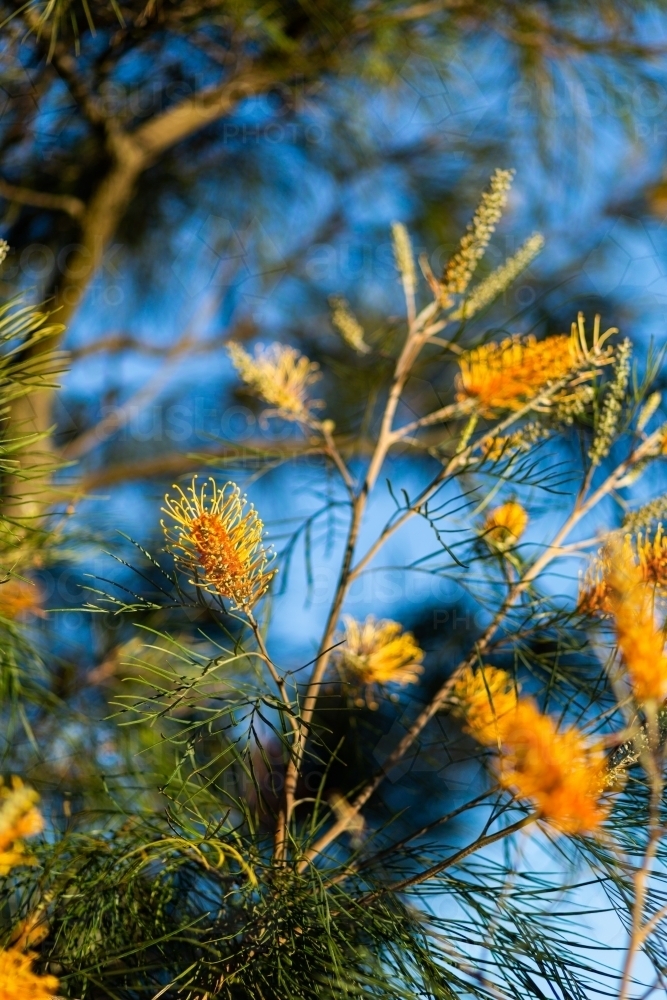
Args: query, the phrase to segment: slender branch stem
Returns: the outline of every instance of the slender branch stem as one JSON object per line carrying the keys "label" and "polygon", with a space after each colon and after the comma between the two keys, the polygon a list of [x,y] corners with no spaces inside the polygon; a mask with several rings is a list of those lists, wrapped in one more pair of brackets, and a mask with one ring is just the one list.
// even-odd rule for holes
{"label": "slender branch stem", "polygon": [[415,359],[428,336],[429,329],[428,324],[438,306],[433,303],[418,315],[409,329],[406,341],[396,364],[394,376],[383,415],[377,441],[361,489],[354,500],[352,515],[341,572],[318,657],[305,696],[302,716],[303,724],[307,728],[311,720],[323,675],[327,666],[334,633],[343,603],[351,582],[351,567],[361,522],[369,497],[392,443],[392,424],[399,400]]}
{"label": "slender branch stem", "polygon": [[284,704],[289,711],[290,723],[293,729],[299,725],[292,711],[292,703],[289,697],[284,677],[278,671],[269,654],[258,623],[251,611],[247,611],[247,615],[261,655],[278,690]]}
{"label": "slender branch stem", "polygon": [[284,804],[286,829],[289,828],[304,749],[321,684],[328,661],[336,627],[347,591],[349,571],[366,502],[366,494],[362,493],[353,501],[351,522],[338,584],[333,602],[329,614],[320,648],[305,695],[300,720],[301,724],[293,746],[285,777]]}
{"label": "slender branch stem", "polygon": [[475,452],[483,450],[485,446],[543,402],[568,380],[564,379],[550,388],[549,392],[535,398],[519,410],[511,414],[484,434],[484,435],[455,454],[432,481],[426,486],[408,509],[384,529],[376,541],[360,559],[351,571],[351,582],[359,576],[391,536],[401,528],[407,521],[420,512],[422,507],[444,481],[468,464]]}
{"label": "slender branch stem", "polygon": [[651,791],[649,813],[649,830],[647,842],[641,865],[634,874],[634,896],[630,937],[624,963],[618,1000],[628,1000],[631,983],[631,976],[635,958],[654,927],[667,912],[667,907],[663,907],[645,923],[644,918],[649,885],[649,879],[657,851],[664,833],[660,818],[660,807],[662,799],[664,784],[662,777],[662,762],[659,758],[659,743],[657,719],[657,712],[648,710],[647,715],[647,723],[651,736],[651,746],[642,759],[649,778]]}
{"label": "slender branch stem", "polygon": [[420,428],[443,422],[453,417],[459,416],[469,411],[473,407],[459,403],[455,403],[444,406],[437,410],[400,427],[393,431],[391,436],[392,442],[398,441]]}
{"label": "slender branch stem", "polygon": [[481,849],[517,832],[536,821],[539,817],[537,813],[531,813],[512,824],[499,830],[494,833],[481,836],[471,843],[443,860],[423,871],[375,891],[362,898],[359,904],[366,905],[381,896],[389,892],[394,893],[399,892],[421,883],[460,863],[467,857]]}
{"label": "slender branch stem", "polygon": [[309,730],[322,683],[329,661],[335,631],[351,581],[350,574],[360,528],[369,496],[392,443],[392,425],[400,397],[415,360],[430,331],[429,324],[438,309],[437,303],[431,303],[410,323],[405,343],[396,364],[394,376],[385,407],[377,440],[363,483],[358,493],[354,494],[350,524],[340,574],[317,657],[305,694],[300,719],[300,728],[286,772],[284,797],[285,827],[289,828],[298,779]]}
{"label": "slender branch stem", "polygon": [[326,446],[325,452],[332,460],[336,466],[351,497],[354,501],[354,493],[355,485],[354,480],[346,464],[343,459],[337,446],[331,430],[325,421],[317,425],[324,438]]}
{"label": "slender branch stem", "polygon": [[0,197],[14,203],[27,205],[48,210],[64,212],[78,221],[82,218],[85,208],[85,204],[79,197],[37,191],[11,184],[0,178]]}
{"label": "slender branch stem", "polygon": [[[263,660],[280,694],[294,736],[294,745],[298,745],[301,727],[295,713],[293,704],[288,693],[285,679],[278,671],[269,654],[258,623],[251,611],[247,611],[247,616]],[[286,858],[288,830],[288,818],[294,808],[294,790],[291,791],[289,798],[286,794],[284,802],[277,819],[274,843],[274,853],[277,861],[283,862]]]}
{"label": "slender branch stem", "polygon": [[325,887],[345,881],[349,876],[379,864],[386,857],[395,855],[397,851],[408,844],[456,818],[469,810],[473,809],[498,791],[498,786],[494,785],[478,795],[473,799],[450,811],[386,847],[369,857],[365,857],[358,863],[348,865],[342,873],[325,883]]}

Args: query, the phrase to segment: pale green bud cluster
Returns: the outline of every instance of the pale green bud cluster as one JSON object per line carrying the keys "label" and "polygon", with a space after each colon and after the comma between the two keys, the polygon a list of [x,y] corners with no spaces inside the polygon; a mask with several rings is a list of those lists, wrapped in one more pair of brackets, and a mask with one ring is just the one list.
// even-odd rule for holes
{"label": "pale green bud cluster", "polygon": [[598,465],[609,453],[618,426],[630,374],[631,344],[627,338],[618,346],[613,378],[607,388],[598,422],[597,431],[589,455],[593,465]]}
{"label": "pale green bud cluster", "polygon": [[541,234],[535,233],[528,239],[516,253],[508,259],[488,277],[474,288],[468,298],[452,315],[452,319],[467,319],[472,317],[498,297],[509,287],[521,272],[525,270],[542,249],[544,245],[544,239]]}
{"label": "pale green bud cluster", "polygon": [[360,323],[350,309],[345,299],[339,296],[332,296],[329,300],[332,311],[331,319],[333,326],[337,329],[345,343],[358,353],[367,354],[370,349],[364,338],[364,330]]}
{"label": "pale green bud cluster", "polygon": [[413,253],[410,239],[407,229],[402,223],[394,222],[392,226],[393,246],[396,266],[401,276],[406,292],[413,293],[417,284],[417,280]]}
{"label": "pale green bud cluster", "polygon": [[484,254],[493,233],[507,203],[508,192],[512,183],[514,171],[497,169],[492,176],[489,188],[482,196],[479,206],[460,243],[459,248],[446,267],[442,283],[445,296],[464,294],[468,287],[476,266]]}
{"label": "pale green bud cluster", "polygon": [[622,527],[628,531],[634,534],[651,526],[654,522],[659,521],[667,514],[667,494],[658,497],[643,505],[635,511],[630,511],[624,516]]}

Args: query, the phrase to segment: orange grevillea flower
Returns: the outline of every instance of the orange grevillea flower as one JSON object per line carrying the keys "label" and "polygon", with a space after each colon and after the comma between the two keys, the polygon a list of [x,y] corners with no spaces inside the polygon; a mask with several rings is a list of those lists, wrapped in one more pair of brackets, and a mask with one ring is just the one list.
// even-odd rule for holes
{"label": "orange grevillea flower", "polygon": [[[231,608],[249,610],[266,591],[275,571],[269,568],[273,556],[263,545],[264,525],[253,506],[248,506],[237,485],[230,482],[219,490],[212,478],[198,490],[195,477],[186,495],[177,485],[178,495],[174,498],[166,496],[163,511],[173,519],[173,525],[162,524],[169,545],[181,567],[192,574],[192,583],[233,602]],[[206,494],[209,483],[211,488],[211,497]]]}
{"label": "orange grevillea flower", "polygon": [[539,342],[532,336],[522,338],[518,336],[480,346],[460,358],[460,374],[458,380],[458,400],[463,401],[473,398],[484,412],[500,409],[518,410],[550,383],[564,378],[576,364],[576,358],[571,351],[570,337],[566,335],[556,335]]}
{"label": "orange grevillea flower", "polygon": [[613,597],[611,585],[612,561],[621,562],[625,572],[634,574],[632,567],[638,569],[638,577],[642,582],[653,586],[655,596],[663,598],[667,596],[667,538],[664,533],[662,524],[658,524],[654,534],[649,531],[645,534],[640,531],[635,534],[626,534],[621,543],[607,544],[593,559],[582,581],[578,605],[580,610],[590,613],[600,612],[610,614],[613,610]]}
{"label": "orange grevillea flower", "polygon": [[34,973],[31,968],[34,955],[30,953],[25,953],[16,948],[12,948],[5,950],[0,950],[0,999],[5,1000],[52,1000],[59,987],[59,982],[57,978],[51,975],[40,976]]}
{"label": "orange grevillea flower", "polygon": [[43,613],[41,608],[43,597],[41,590],[36,584],[16,577],[12,577],[0,584],[0,617],[10,620],[20,619],[27,615],[39,615]]}
{"label": "orange grevillea flower", "polygon": [[518,797],[532,800],[540,816],[565,834],[591,834],[597,830],[608,813],[608,803],[601,800],[606,781],[605,757],[601,747],[590,745],[578,729],[571,727],[559,731],[555,721],[549,716],[542,713],[530,698],[518,701],[516,712],[507,718],[498,769],[500,783]]}
{"label": "orange grevillea flower", "polygon": [[25,786],[18,777],[14,777],[11,788],[0,783],[0,876],[7,875],[10,870],[17,866],[31,863],[30,856],[25,854],[23,840],[42,831],[44,824],[43,818],[36,806],[39,797],[36,791]]}
{"label": "orange grevillea flower", "polygon": [[528,514],[521,504],[515,501],[509,501],[489,512],[485,520],[483,528],[485,539],[499,550],[504,550],[516,544],[523,534],[528,523]]}
{"label": "orange grevillea flower", "polygon": [[456,714],[464,718],[464,729],[482,744],[493,746],[500,742],[506,718],[515,712],[517,704],[517,690],[512,678],[503,670],[487,665],[477,671],[470,667],[462,671],[456,681],[452,694],[452,701]]}
{"label": "orange grevillea flower", "polygon": [[369,690],[375,685],[383,686],[392,682],[401,686],[416,682],[423,670],[422,663],[424,654],[411,632],[403,632],[402,626],[395,621],[385,620],[376,621],[374,617],[369,615],[362,624],[350,616],[344,616],[345,640],[337,655],[339,668],[346,678],[354,683],[364,685]]}
{"label": "orange grevillea flower", "polygon": [[644,535],[640,530],[633,541],[637,556],[637,561],[641,570],[644,581],[655,584],[658,588],[667,588],[667,538],[664,534],[662,524],[659,523],[653,536],[648,532]]}
{"label": "orange grevillea flower", "polygon": [[[576,390],[577,385],[592,376],[597,366],[611,363],[614,353],[601,347],[613,330],[600,335],[597,320],[594,330],[592,349],[587,345],[581,316],[578,324],[573,324],[570,335],[552,335],[539,342],[533,335],[523,337],[518,335],[477,347],[463,355],[459,360],[460,371],[457,381],[457,397],[460,402],[471,400],[477,403],[481,413],[490,414],[498,410],[519,410],[553,383],[565,379],[571,372],[573,377],[579,368],[589,370],[580,370],[569,391]],[[567,399],[568,391],[563,387],[554,398],[560,401]],[[546,400],[542,407],[548,407],[550,401]]]}
{"label": "orange grevillea flower", "polygon": [[601,798],[606,783],[605,760],[601,748],[590,745],[574,726],[560,731],[552,718],[542,713],[532,699],[518,698],[513,680],[505,671],[486,666],[477,670],[465,669],[457,680],[452,692],[453,711],[464,719],[464,728],[482,744],[499,748],[496,768],[500,784],[519,798],[530,800],[540,816],[563,833],[594,833],[607,814],[608,808]]}
{"label": "orange grevillea flower", "polygon": [[276,342],[268,347],[258,344],[253,357],[237,343],[229,343],[228,349],[232,362],[242,379],[251,391],[273,407],[273,412],[287,418],[307,421],[312,418],[311,409],[323,406],[322,401],[309,399],[309,387],[321,377],[318,364],[311,361],[294,348]]}
{"label": "orange grevillea flower", "polygon": [[646,582],[642,566],[627,558],[627,547],[616,546],[609,555],[609,565],[605,576],[606,604],[613,616],[617,642],[635,699],[638,703],[661,702],[667,697],[667,658],[664,653],[664,635],[662,630],[656,626],[654,608],[655,586]]}

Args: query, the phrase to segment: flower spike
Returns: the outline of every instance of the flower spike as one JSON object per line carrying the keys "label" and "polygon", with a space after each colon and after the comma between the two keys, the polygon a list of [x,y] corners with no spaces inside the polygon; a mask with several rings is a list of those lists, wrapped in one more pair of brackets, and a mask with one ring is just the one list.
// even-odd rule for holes
{"label": "flower spike", "polygon": [[294,348],[276,342],[268,347],[258,344],[253,357],[238,344],[233,342],[227,346],[230,357],[241,378],[252,392],[273,407],[267,414],[281,416],[287,419],[303,421],[307,423],[313,419],[311,410],[325,405],[322,401],[309,399],[308,393],[310,386],[321,378],[318,364],[311,361]]}
{"label": "flower spike", "polygon": [[269,569],[274,554],[264,548],[263,541],[264,526],[252,504],[246,511],[246,500],[235,483],[229,482],[220,490],[212,478],[208,480],[212,489],[211,499],[207,495],[207,482],[197,491],[195,476],[186,494],[179,486],[174,486],[179,495],[174,498],[166,496],[163,511],[173,519],[174,525],[168,526],[161,522],[168,544],[181,568],[192,575],[192,583],[231,601],[232,610],[250,610],[266,591],[276,570]]}
{"label": "flower spike", "polygon": [[500,410],[518,411],[551,385],[573,376],[570,385],[561,387],[551,400],[547,399],[540,403],[539,409],[548,409],[551,402],[562,403],[582,383],[597,374],[598,367],[609,364],[614,360],[614,351],[603,345],[614,329],[599,335],[599,324],[596,318],[592,348],[587,347],[581,317],[578,325],[573,324],[571,334],[552,335],[539,342],[533,335],[522,337],[518,335],[482,345],[467,352],[459,359],[460,371],[457,381],[457,397],[460,402],[474,401],[482,415],[489,416]]}

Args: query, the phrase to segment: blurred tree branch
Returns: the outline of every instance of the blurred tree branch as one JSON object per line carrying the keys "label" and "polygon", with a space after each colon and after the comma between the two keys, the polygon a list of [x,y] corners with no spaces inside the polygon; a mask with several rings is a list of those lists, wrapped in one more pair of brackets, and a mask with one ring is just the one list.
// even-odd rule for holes
{"label": "blurred tree branch", "polygon": [[[60,322],[70,322],[127,214],[141,178],[169,152],[238,109],[247,98],[272,92],[286,83],[312,84],[345,71],[344,59],[366,47],[390,60],[399,58],[398,30],[407,55],[427,35],[452,41],[477,32],[501,35],[526,64],[581,55],[650,59],[661,53],[660,47],[644,43],[635,31],[632,13],[619,4],[606,11],[597,34],[573,30],[569,3],[546,14],[540,4],[459,2],[372,5],[363,11],[353,8],[282,11],[277,15],[258,10],[254,29],[248,19],[213,4],[206,8],[123,7],[122,16],[106,4],[91,3],[83,33],[60,5],[26,6],[12,0],[13,50],[6,58],[20,62],[20,47],[32,47],[34,96],[41,111],[52,90],[49,79],[63,83],[74,104],[72,138],[61,145],[72,161],[64,184],[70,193],[39,190],[40,179],[48,187],[49,176],[38,161],[35,182],[27,186],[0,181],[0,194],[18,205],[67,213],[79,229],[57,231],[59,270],[52,275],[52,290]],[[43,433],[52,425],[52,391],[45,390],[30,399],[16,403],[13,424]],[[116,88],[111,102],[106,88],[128,54],[140,54],[157,74]],[[190,86],[189,96],[169,96],[170,79],[192,82],[192,58],[210,60],[221,80]],[[16,140],[35,109],[20,100],[14,106],[20,120],[7,126]],[[166,38],[185,42],[190,56],[181,60],[167,49]],[[133,105],[133,86],[149,95],[152,103]],[[394,51],[382,52],[384,38]]]}
{"label": "blurred tree branch", "polygon": [[35,191],[12,184],[0,179],[0,197],[12,202],[48,210],[65,212],[77,221],[82,218],[85,210],[85,205],[83,201],[75,196],[54,194],[45,192]]}

